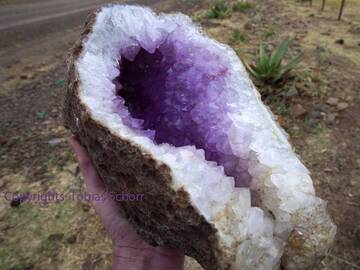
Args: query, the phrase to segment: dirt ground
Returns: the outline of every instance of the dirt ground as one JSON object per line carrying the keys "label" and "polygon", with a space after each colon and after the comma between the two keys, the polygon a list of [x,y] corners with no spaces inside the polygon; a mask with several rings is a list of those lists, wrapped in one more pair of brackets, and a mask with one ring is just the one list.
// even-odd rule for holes
{"label": "dirt ground", "polygon": [[[278,121],[289,134],[294,148],[311,172],[318,195],[328,201],[328,208],[338,228],[336,242],[317,269],[360,269],[360,119],[359,92],[360,86],[360,1],[348,0],[342,21],[337,21],[338,1],[328,0],[325,12],[319,12],[320,1],[314,1],[311,8],[308,1],[282,0],[250,0],[251,7],[239,12],[232,11],[225,19],[207,19],[205,15],[209,9],[209,2],[193,0],[167,1],[155,7],[162,10],[182,10],[200,24],[209,35],[232,46],[243,60],[250,62],[255,60],[260,43],[265,45],[267,49],[272,49],[287,36],[293,37],[290,56],[304,50],[305,58],[285,82],[275,86],[258,85],[264,100],[278,117]],[[0,269],[109,269],[111,244],[93,211],[86,201],[65,199],[64,201],[43,203],[27,202],[17,205],[8,200],[12,193],[44,193],[53,191],[67,196],[83,192],[82,181],[75,161],[65,139],[70,135],[62,126],[61,109],[66,78],[65,54],[72,41],[71,37],[58,48],[27,56],[21,53],[21,59],[2,67],[0,101]],[[201,269],[193,262],[188,259],[186,269]],[[242,36],[241,40],[234,38],[236,29]]]}

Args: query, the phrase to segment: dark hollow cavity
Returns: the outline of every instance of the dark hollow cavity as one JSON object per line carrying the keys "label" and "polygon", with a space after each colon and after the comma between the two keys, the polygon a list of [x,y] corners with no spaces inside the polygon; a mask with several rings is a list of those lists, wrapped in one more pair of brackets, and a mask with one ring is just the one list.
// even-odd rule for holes
{"label": "dark hollow cavity", "polygon": [[207,160],[216,162],[224,167],[226,175],[234,177],[236,187],[249,186],[251,178],[247,171],[248,161],[234,155],[228,141],[227,132],[231,124],[226,114],[228,110],[226,102],[224,87],[224,76],[228,71],[227,66],[218,56],[203,48],[189,45],[165,42],[153,53],[148,53],[143,47],[132,61],[122,57],[120,65],[120,75],[114,80],[117,87],[117,95],[123,98],[131,116],[144,121],[142,126],[143,130],[155,130],[154,142],[159,143],[168,143],[177,147],[188,145],[193,145],[199,149],[203,149]]}

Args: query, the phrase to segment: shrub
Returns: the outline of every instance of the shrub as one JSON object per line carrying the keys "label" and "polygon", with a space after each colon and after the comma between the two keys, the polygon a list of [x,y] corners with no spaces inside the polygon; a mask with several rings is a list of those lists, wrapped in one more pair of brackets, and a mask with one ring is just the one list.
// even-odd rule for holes
{"label": "shrub", "polygon": [[252,76],[256,79],[263,82],[268,83],[275,83],[282,79],[295,67],[299,64],[302,59],[303,54],[302,53],[294,58],[287,64],[282,64],[284,57],[289,49],[290,40],[286,39],[275,49],[269,57],[262,46],[260,46],[259,55],[259,59],[255,66],[253,65],[245,63],[247,69]]}
{"label": "shrub", "polygon": [[253,7],[252,6],[251,3],[245,2],[239,2],[233,5],[233,10],[237,12],[245,12],[249,9]]}
{"label": "shrub", "polygon": [[223,0],[219,0],[214,3],[214,4],[211,8],[211,9],[207,14],[207,18],[212,19],[222,19],[229,15],[230,11],[227,3]]}

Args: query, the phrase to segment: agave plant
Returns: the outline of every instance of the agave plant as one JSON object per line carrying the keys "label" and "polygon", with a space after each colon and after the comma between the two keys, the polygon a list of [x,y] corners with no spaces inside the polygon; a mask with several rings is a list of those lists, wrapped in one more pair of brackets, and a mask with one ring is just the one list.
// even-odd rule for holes
{"label": "agave plant", "polygon": [[290,41],[291,40],[287,39],[282,42],[270,56],[267,55],[264,48],[260,45],[259,56],[259,62],[255,65],[245,63],[247,69],[252,76],[256,79],[263,82],[268,83],[275,83],[282,79],[295,67],[301,62],[303,55],[302,53],[297,56],[288,63],[286,64],[282,64],[284,58],[289,48]]}

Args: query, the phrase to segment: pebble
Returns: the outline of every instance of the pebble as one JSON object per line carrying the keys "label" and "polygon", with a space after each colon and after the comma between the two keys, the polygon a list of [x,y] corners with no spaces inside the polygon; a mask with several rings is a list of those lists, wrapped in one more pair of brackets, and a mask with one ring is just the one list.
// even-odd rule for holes
{"label": "pebble", "polygon": [[352,96],[346,96],[345,99],[346,101],[350,101],[350,102],[354,100],[354,97]]}
{"label": "pebble", "polygon": [[83,211],[85,212],[89,212],[91,208],[89,204],[83,203],[81,205]]}
{"label": "pebble", "polygon": [[309,118],[308,120],[307,118],[304,124],[305,126],[306,127],[310,129],[315,127],[320,121],[318,118]]}
{"label": "pebble", "polygon": [[24,80],[29,79],[30,79],[33,77],[29,74],[21,74],[20,77],[20,79]]}
{"label": "pebble", "polygon": [[326,102],[327,104],[332,105],[337,105],[339,101],[338,98],[332,97],[330,97]]}
{"label": "pebble", "polygon": [[251,21],[248,21],[248,22],[244,24],[244,29],[247,30],[252,30],[252,25]]}
{"label": "pebble", "polygon": [[0,227],[0,231],[1,231],[5,232],[9,230],[14,226],[12,226],[8,224],[5,224]]}
{"label": "pebble", "polygon": [[16,207],[20,206],[20,204],[24,201],[23,198],[17,197],[15,198],[13,198],[10,203],[11,208],[12,207]]}
{"label": "pebble", "polygon": [[358,183],[358,179],[352,179],[351,178],[350,183],[352,186],[357,186],[359,182]]}
{"label": "pebble", "polygon": [[77,176],[79,173],[79,168],[77,163],[73,163],[71,164],[70,164],[68,169],[71,174],[75,176]]}
{"label": "pebble", "polygon": [[285,96],[290,97],[298,96],[299,94],[296,88],[291,88],[285,95]]}
{"label": "pebble", "polygon": [[306,109],[305,110],[301,104],[296,104],[290,107],[290,115],[294,117],[298,117],[303,115],[307,112]]}
{"label": "pebble", "polygon": [[61,241],[63,239],[64,235],[63,233],[54,233],[56,234],[52,234],[48,236],[48,239],[51,241]]}
{"label": "pebble", "polygon": [[321,111],[317,108],[313,108],[313,110],[312,108],[308,114],[307,113],[307,118],[312,119],[316,119],[320,117],[321,113]]}
{"label": "pebble", "polygon": [[343,110],[347,108],[348,108],[349,104],[348,106],[348,103],[344,102],[340,102],[337,106],[338,111],[339,110]]}
{"label": "pebble", "polygon": [[343,45],[345,43],[344,39],[338,39],[334,42],[337,44]]}
{"label": "pebble", "polygon": [[49,140],[48,143],[49,144],[54,146],[66,141],[66,139],[64,138],[56,138]]}
{"label": "pebble", "polygon": [[70,244],[74,244],[76,242],[77,238],[77,236],[76,235],[72,235],[70,236],[65,240]]}
{"label": "pebble", "polygon": [[330,113],[326,114],[326,115],[324,120],[326,124],[330,124],[330,125],[335,123],[336,118],[336,114]]}

